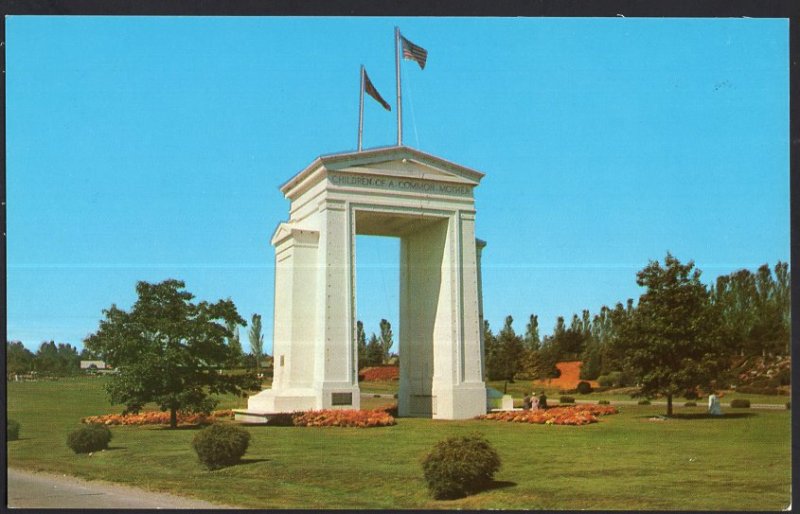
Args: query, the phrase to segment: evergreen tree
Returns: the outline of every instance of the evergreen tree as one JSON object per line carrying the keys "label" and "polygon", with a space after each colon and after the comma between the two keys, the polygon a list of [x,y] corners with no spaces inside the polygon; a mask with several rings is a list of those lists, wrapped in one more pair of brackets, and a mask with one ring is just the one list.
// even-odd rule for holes
{"label": "evergreen tree", "polygon": [[358,365],[358,369],[362,369],[368,366],[367,346],[366,337],[364,329],[363,322],[359,320],[357,322],[357,343]]}
{"label": "evergreen tree", "polygon": [[378,337],[375,333],[372,333],[366,347],[366,366],[378,366],[383,363],[384,353],[383,345]]}
{"label": "evergreen tree", "polygon": [[513,383],[515,375],[522,369],[522,359],[525,348],[521,337],[517,336],[512,326],[513,319],[510,315],[505,318],[505,323],[497,337],[498,348],[500,355],[501,366],[503,370],[502,374],[502,378]]}
{"label": "evergreen tree", "polygon": [[485,351],[484,356],[485,369],[488,380],[499,380],[503,378],[505,368],[503,358],[497,339],[491,330],[488,320],[484,320],[484,347]]}

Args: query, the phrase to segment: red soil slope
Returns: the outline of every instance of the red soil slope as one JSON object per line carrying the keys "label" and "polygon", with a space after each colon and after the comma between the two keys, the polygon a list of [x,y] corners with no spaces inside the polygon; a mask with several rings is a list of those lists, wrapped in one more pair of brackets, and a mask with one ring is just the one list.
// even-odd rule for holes
{"label": "red soil slope", "polygon": [[[556,368],[560,370],[561,374],[557,379],[550,379],[545,381],[539,380],[534,381],[534,385],[543,385],[547,387],[556,387],[564,390],[577,388],[577,384],[581,381],[580,376],[580,369],[582,365],[582,361],[569,361],[556,363]],[[598,387],[599,384],[593,380],[586,380],[593,387]]]}
{"label": "red soil slope", "polygon": [[365,368],[359,372],[359,379],[365,381],[384,381],[399,380],[399,366],[379,366],[377,367],[371,367]]}

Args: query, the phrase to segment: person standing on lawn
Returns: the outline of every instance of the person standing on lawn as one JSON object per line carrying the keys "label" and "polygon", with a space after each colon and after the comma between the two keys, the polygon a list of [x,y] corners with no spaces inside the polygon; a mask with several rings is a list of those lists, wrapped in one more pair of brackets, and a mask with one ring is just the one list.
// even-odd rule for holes
{"label": "person standing on lawn", "polygon": [[540,395],[538,400],[539,408],[543,409],[547,409],[548,408],[547,403],[547,398],[544,392]]}

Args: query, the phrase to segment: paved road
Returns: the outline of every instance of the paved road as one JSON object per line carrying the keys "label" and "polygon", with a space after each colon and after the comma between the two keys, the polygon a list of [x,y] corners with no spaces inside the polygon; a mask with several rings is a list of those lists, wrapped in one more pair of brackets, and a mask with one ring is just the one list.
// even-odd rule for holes
{"label": "paved road", "polygon": [[214,504],[205,501],[186,498],[164,493],[154,493],[132,487],[104,482],[89,481],[67,476],[8,469],[8,508],[47,508],[68,509],[72,508],[125,509],[230,509],[235,507]]}

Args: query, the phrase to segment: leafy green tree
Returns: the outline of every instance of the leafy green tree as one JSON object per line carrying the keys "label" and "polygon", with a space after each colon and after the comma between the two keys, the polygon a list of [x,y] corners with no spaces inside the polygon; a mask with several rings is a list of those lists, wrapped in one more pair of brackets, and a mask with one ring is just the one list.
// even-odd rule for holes
{"label": "leafy green tree", "polygon": [[76,348],[69,344],[63,343],[55,344],[54,341],[41,343],[34,359],[34,367],[38,372],[57,375],[73,374],[79,372],[80,358]]}
{"label": "leafy green tree", "polygon": [[719,337],[720,317],[717,309],[711,306],[707,289],[700,281],[700,270],[694,268],[694,262],[682,264],[668,252],[662,265],[657,261],[652,261],[637,274],[637,284],[647,289],[640,297],[638,307],[623,321],[613,345],[624,355],[624,368],[632,374],[638,385],[640,394],[648,397],[660,394],[667,396],[667,415],[672,416],[672,396],[697,387],[710,388],[713,381],[725,367],[725,353]]}
{"label": "leafy green tree", "polygon": [[251,351],[255,359],[255,368],[257,372],[260,372],[260,367],[263,356],[263,346],[264,338],[262,334],[262,322],[261,315],[255,313],[252,315],[251,326],[248,334]]}
{"label": "leafy green tree", "polygon": [[33,370],[34,362],[34,355],[31,351],[24,347],[23,343],[19,341],[15,341],[11,342],[7,341],[6,358],[7,372],[14,374],[24,374]]}
{"label": "leafy green tree", "polygon": [[363,322],[359,320],[357,322],[357,341],[358,363],[358,370],[368,366],[367,347],[366,335],[364,329]]}
{"label": "leafy green tree", "polygon": [[218,402],[211,395],[228,393],[243,396],[249,391],[259,390],[259,385],[253,374],[225,374],[222,369],[235,357],[235,349],[225,342],[234,335],[226,326],[231,323],[243,325],[243,321],[231,300],[193,303],[194,296],[186,290],[184,282],[171,279],[155,284],[139,281],[136,287],[138,298],[130,311],[120,309],[114,305],[103,311],[104,316],[97,331],[86,338],[84,345],[119,371],[110,380],[106,387],[112,403],[124,403],[126,412],[137,412],[150,402],[156,403],[162,411],[170,411],[170,427],[177,427],[177,411],[182,410],[209,412]]}
{"label": "leafy green tree", "polygon": [[80,371],[80,356],[77,350],[77,348],[67,343],[59,343],[57,347],[57,352],[59,363],[60,373],[65,374],[74,374]]}
{"label": "leafy green tree", "polygon": [[383,351],[383,355],[380,363],[386,363],[390,355],[390,350],[393,343],[393,335],[390,322],[385,319],[381,319],[380,324],[380,341]]}
{"label": "leafy green tree", "polygon": [[42,342],[35,355],[34,365],[37,372],[42,373],[58,373],[60,368],[58,350],[54,341],[47,342]]}

